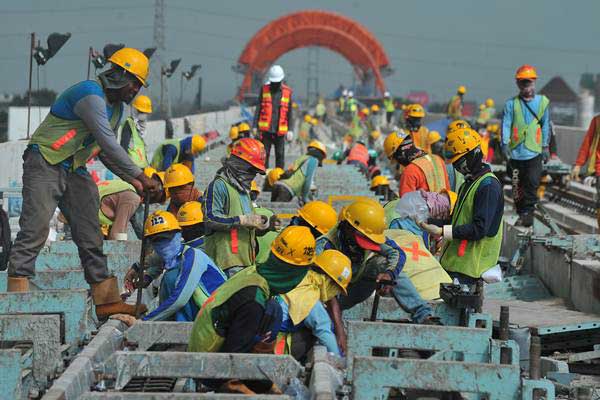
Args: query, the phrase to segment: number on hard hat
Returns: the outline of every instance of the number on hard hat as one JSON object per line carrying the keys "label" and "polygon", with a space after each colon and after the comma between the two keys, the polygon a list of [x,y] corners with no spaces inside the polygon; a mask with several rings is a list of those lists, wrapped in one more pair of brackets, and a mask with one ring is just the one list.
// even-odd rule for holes
{"label": "number on hard hat", "polygon": [[260,141],[252,138],[242,138],[234,144],[231,150],[231,156],[235,156],[247,162],[259,170],[263,175],[266,169],[265,165],[266,157],[264,146]]}
{"label": "number on hard hat", "polygon": [[407,117],[416,118],[423,118],[425,115],[425,111],[423,107],[419,104],[412,104],[408,106],[407,113]]}
{"label": "number on hard hat", "polygon": [[191,151],[193,155],[197,155],[198,154],[204,150],[206,146],[206,142],[204,138],[200,135],[192,135]]}
{"label": "number on hard hat", "polygon": [[343,218],[346,221],[359,232],[375,243],[380,244],[385,242],[384,230],[386,229],[385,218],[385,212],[382,206],[374,200],[359,200],[349,205],[344,211]]}
{"label": "number on hard hat", "polygon": [[194,225],[200,223],[204,222],[202,207],[201,203],[195,201],[191,201],[183,204],[179,209],[177,215],[177,220],[180,226],[182,227]]}
{"label": "number on hard hat", "polygon": [[390,183],[387,177],[383,175],[377,175],[372,179],[370,187],[371,191],[377,187],[387,185],[388,187]]}
{"label": "number on hard hat", "polygon": [[324,251],[316,257],[315,264],[321,269],[333,280],[341,287],[344,293],[347,293],[347,288],[352,278],[351,260],[345,255],[337,250],[329,249]]}
{"label": "number on hard hat", "polygon": [[147,96],[143,95],[139,95],[137,96],[136,96],[132,103],[132,107],[138,111],[138,112],[143,113],[149,114],[152,113],[152,104],[151,99]]}
{"label": "number on hard hat", "polygon": [[229,138],[232,140],[236,140],[239,136],[239,130],[238,126],[235,126],[235,125],[231,127],[229,133]]}
{"label": "number on hard hat", "polygon": [[391,159],[394,154],[402,144],[409,136],[402,131],[398,132],[393,132],[388,135],[384,141],[384,151],[387,157]]}
{"label": "number on hard hat", "polygon": [[174,187],[182,186],[187,184],[194,183],[194,176],[188,167],[182,164],[172,164],[165,172],[165,177],[164,186],[166,189]]}
{"label": "number on hard hat", "polygon": [[315,248],[316,242],[309,228],[304,226],[288,226],[276,237],[272,244],[271,249],[272,253],[279,259],[290,264],[300,266],[307,266],[313,264],[315,257]]}
{"label": "number on hard hat", "polygon": [[108,60],[110,62],[122,68],[133,75],[146,87],[148,86],[147,80],[149,73],[149,60],[142,52],[136,49],[125,47],[115,52]]}
{"label": "number on hard hat", "polygon": [[470,124],[466,121],[462,120],[455,120],[448,125],[447,131],[449,132],[456,129],[469,129],[471,128]]}
{"label": "number on hard hat", "polygon": [[444,148],[446,157],[451,164],[470,151],[478,147],[481,143],[481,138],[479,134],[472,129],[466,128],[461,129],[456,129],[449,132],[446,139]]}
{"label": "number on hard hat", "polygon": [[285,75],[283,68],[279,65],[274,65],[269,69],[268,78],[269,82],[273,82],[276,83],[280,82],[284,79]]}
{"label": "number on hard hat", "polygon": [[515,74],[515,78],[518,80],[524,79],[531,80],[536,80],[538,77],[536,69],[533,66],[526,64],[518,68]]}
{"label": "number on hard hat", "polygon": [[337,214],[334,208],[330,205],[322,201],[317,200],[306,203],[305,205],[298,210],[298,215],[314,228],[322,234],[326,234],[337,222]]}
{"label": "number on hard hat", "polygon": [[467,91],[466,87],[462,85],[458,87],[457,92],[457,93],[461,94],[465,94]]}
{"label": "number on hard hat", "polygon": [[327,155],[327,151],[325,145],[321,142],[317,140],[313,140],[308,144],[307,148],[313,148],[321,151],[324,155],[325,156]]}
{"label": "number on hard hat", "polygon": [[162,210],[158,210],[148,216],[145,222],[144,227],[144,237],[150,236],[165,232],[177,231],[181,230],[180,226],[175,216],[169,212]]}
{"label": "number on hard hat", "polygon": [[267,179],[270,186],[273,186],[280,178],[285,172],[282,168],[277,167],[270,170],[267,175]]}

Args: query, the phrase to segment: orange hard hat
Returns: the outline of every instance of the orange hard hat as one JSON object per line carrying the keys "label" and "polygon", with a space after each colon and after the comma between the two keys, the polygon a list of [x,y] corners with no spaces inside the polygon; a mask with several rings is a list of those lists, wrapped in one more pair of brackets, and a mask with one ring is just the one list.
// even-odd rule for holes
{"label": "orange hard hat", "polygon": [[516,72],[515,77],[517,80],[525,79],[532,80],[536,80],[538,76],[537,77],[537,72],[535,68],[531,65],[525,64],[518,68]]}
{"label": "orange hard hat", "polygon": [[251,138],[242,138],[233,144],[231,151],[231,156],[235,156],[247,162],[258,169],[264,174],[266,169],[265,163],[266,161],[266,153],[263,144],[258,140]]}

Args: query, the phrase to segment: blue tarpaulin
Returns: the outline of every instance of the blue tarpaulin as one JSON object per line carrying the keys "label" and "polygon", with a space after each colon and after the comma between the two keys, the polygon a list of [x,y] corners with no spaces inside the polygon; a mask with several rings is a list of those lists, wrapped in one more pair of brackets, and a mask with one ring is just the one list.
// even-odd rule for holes
{"label": "blue tarpaulin", "polygon": [[433,130],[439,132],[439,133],[444,140],[446,137],[446,133],[448,125],[451,121],[449,118],[445,118],[431,122],[425,126],[431,131]]}

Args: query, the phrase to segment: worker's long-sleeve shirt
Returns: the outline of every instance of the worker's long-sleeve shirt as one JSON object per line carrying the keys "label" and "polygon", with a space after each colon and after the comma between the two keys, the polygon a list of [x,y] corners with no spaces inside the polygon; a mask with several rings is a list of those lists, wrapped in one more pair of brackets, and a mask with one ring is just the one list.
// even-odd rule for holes
{"label": "worker's long-sleeve shirt", "polygon": [[591,157],[594,152],[596,156],[594,168],[596,175],[600,175],[600,140],[595,150],[591,148],[592,144],[600,123],[600,115],[596,115],[591,121],[586,134],[580,147],[578,155],[574,165],[582,166],[589,162]]}
{"label": "worker's long-sleeve shirt", "polygon": [[[503,115],[502,128],[502,145],[509,145],[514,116],[514,98],[510,98],[505,104]],[[541,154],[530,150],[526,147],[524,141],[511,150],[511,158],[515,160],[529,160],[534,158]],[[550,140],[550,127],[549,106],[545,111],[541,119],[542,125],[541,129],[542,133],[542,147],[548,147]],[[524,105],[525,101],[519,98],[518,101],[523,102],[522,107],[525,123],[529,124],[536,119],[535,115],[530,112],[528,108]],[[533,99],[526,104],[537,114],[542,99],[542,95],[535,95]]]}
{"label": "worker's long-sleeve shirt", "polygon": [[141,197],[136,193],[130,190],[125,190],[125,191],[114,193],[103,197],[100,206],[102,213],[113,222],[111,226],[108,238],[110,240],[115,240],[118,233],[127,233],[127,224],[138,208],[141,202]]}
{"label": "worker's long-sleeve shirt", "polygon": [[[280,88],[277,92],[272,92],[272,107],[271,122],[268,132],[277,132],[279,124],[279,117],[281,100],[282,92]],[[258,102],[256,106],[254,118],[253,123],[253,128],[257,128],[260,115],[262,99],[262,87],[260,93],[258,97]],[[293,103],[291,96],[288,111],[288,127],[293,127],[293,109],[292,105]]]}
{"label": "worker's long-sleeve shirt", "polygon": [[399,196],[401,197],[405,194],[411,192],[419,190],[429,191],[429,187],[424,173],[416,164],[412,163],[405,167],[400,177],[399,186]]}
{"label": "worker's long-sleeve shirt", "polygon": [[[229,195],[226,185],[219,179],[215,179],[209,185],[206,191],[205,198],[205,222],[207,227],[212,230],[225,231],[229,230],[232,226],[241,224],[238,216],[232,217],[228,215],[229,205]],[[241,203],[242,203],[243,214],[248,214],[252,213],[253,206],[249,195],[240,192]]]}
{"label": "worker's long-sleeve shirt", "polygon": [[306,203],[312,200],[311,195],[311,189],[316,173],[319,163],[318,159],[311,156],[306,161],[302,166],[301,169],[305,177],[304,183],[302,189],[302,199],[304,203]]}
{"label": "worker's long-sleeve shirt", "polygon": [[172,164],[177,163],[181,163],[185,161],[190,161],[192,166],[191,170],[193,174],[195,171],[194,162],[194,158],[191,151],[192,136],[188,136],[180,141],[180,150],[178,155],[177,149],[174,145],[168,144],[162,146],[163,160],[163,170],[167,170]]}

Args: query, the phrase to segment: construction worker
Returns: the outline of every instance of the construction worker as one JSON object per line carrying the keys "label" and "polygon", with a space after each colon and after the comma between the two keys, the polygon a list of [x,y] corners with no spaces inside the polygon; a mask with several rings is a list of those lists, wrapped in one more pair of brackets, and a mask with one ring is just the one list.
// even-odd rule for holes
{"label": "construction worker", "polygon": [[345,108],[346,115],[346,119],[348,120],[352,120],[357,114],[358,109],[358,105],[356,100],[354,97],[354,92],[350,90],[348,92],[348,97],[346,101],[346,110]]}
{"label": "construction worker", "polygon": [[419,104],[412,104],[408,106],[405,121],[405,128],[409,131],[415,147],[424,151],[429,154],[431,154],[431,150],[428,139],[429,137],[429,129],[421,124],[425,115],[425,109]]}
{"label": "construction worker", "polygon": [[264,145],[266,153],[266,167],[269,167],[270,151],[272,146],[274,146],[275,158],[276,167],[284,168],[285,162],[285,140],[291,141],[293,138],[293,132],[289,127],[293,127],[292,112],[290,105],[292,101],[292,89],[282,82],[285,76],[283,68],[279,65],[273,65],[268,72],[268,78],[269,82],[262,87],[257,106],[254,121],[254,128],[258,127],[260,134],[260,139]]}
{"label": "construction worker", "polygon": [[498,161],[502,158],[501,139],[501,134],[499,124],[489,124],[486,128],[489,138],[489,143],[488,156],[486,162],[493,164],[502,163]]}
{"label": "construction worker", "polygon": [[[281,308],[273,296],[291,291],[304,279],[315,259],[315,240],[307,227],[292,226],[283,230],[272,244],[270,256],[265,263],[242,270],[220,286],[202,306],[193,325],[188,348],[192,352],[212,352],[233,353],[268,352],[273,353],[274,341],[281,324]],[[251,386],[248,382],[242,383],[230,381],[223,384],[228,389],[234,384]],[[244,393],[253,393],[248,387],[243,387]],[[218,381],[217,386],[224,383]]]}
{"label": "construction worker", "polygon": [[190,201],[197,201],[202,202],[202,193],[194,187],[195,180],[194,176],[188,167],[183,164],[172,164],[165,172],[165,179],[164,186],[166,190],[168,190],[171,200],[167,208],[168,211],[175,215],[183,204]]}
{"label": "construction worker", "polygon": [[165,271],[161,281],[159,293],[159,306],[147,314],[142,320],[149,321],[161,321],[170,320],[186,322],[190,322],[194,320],[201,306],[212,293],[228,279],[221,270],[202,250],[184,245],[182,241],[181,229],[174,215],[166,211],[159,210],[148,216],[145,225],[144,236],[149,238],[155,253],[162,259]]}
{"label": "construction worker", "polygon": [[449,272],[450,276],[465,284],[471,284],[482,278],[486,279],[485,274],[496,275],[499,269],[498,262],[502,242],[504,201],[501,183],[491,171],[490,167],[482,161],[483,154],[480,147],[481,139],[478,133],[471,129],[457,129],[449,133],[446,142],[446,152],[450,157],[450,161],[466,178],[458,194],[458,198],[451,217],[451,224],[441,227],[432,224],[422,223],[421,227],[431,234],[444,237],[445,244],[440,261],[441,265]]}
{"label": "construction worker", "polygon": [[[450,188],[452,191],[457,192],[464,181],[464,176],[454,168],[454,166],[448,160],[444,152],[444,157],[446,164],[446,168],[449,179],[450,184]],[[456,129],[471,128],[470,124],[464,120],[456,120],[451,122],[448,126],[447,130],[447,134],[451,131]]]}
{"label": "construction worker", "polygon": [[195,171],[194,164],[194,159],[206,148],[206,140],[201,135],[193,135],[180,139],[168,139],[161,143],[155,150],[151,163],[152,166],[159,171],[166,171],[171,165],[176,163],[185,165],[193,172]]}
{"label": "construction worker", "polygon": [[346,109],[346,105],[348,93],[348,89],[344,89],[341,95],[338,100],[338,115],[341,115],[345,113]]}
{"label": "construction worker", "polygon": [[[127,224],[135,214],[142,202],[142,198],[131,184],[119,179],[114,180],[100,181],[97,183],[100,205],[98,212],[99,221],[108,240],[127,240]],[[167,197],[165,190],[150,193],[150,204],[163,203]],[[145,167],[144,172],[147,176],[157,180],[161,186],[163,185],[161,174],[156,173],[154,169],[150,167]]]}
{"label": "construction worker", "polygon": [[341,164],[344,159],[347,164],[356,166],[366,176],[368,176],[369,164],[369,151],[365,144],[361,141],[357,141],[349,148],[342,154],[342,159],[336,163]]}
{"label": "construction worker", "polygon": [[277,182],[285,173],[285,171],[281,168],[273,168],[268,171],[267,176],[266,182],[268,185],[268,187],[272,189],[276,181]]}
{"label": "construction worker", "polygon": [[263,231],[269,229],[269,220],[255,213],[249,194],[252,182],[258,174],[265,174],[265,152],[263,144],[258,140],[250,138],[239,139],[232,149],[231,155],[222,161],[223,167],[217,171],[215,178],[208,186],[203,209],[207,233],[204,239],[205,252],[227,273],[232,274],[241,268],[254,265],[256,252],[256,231]]}
{"label": "construction worker", "polygon": [[196,201],[191,201],[183,204],[179,209],[176,217],[178,223],[181,228],[182,236],[185,245],[194,248],[201,248],[204,242],[203,238],[205,233],[204,220],[201,203]]}
{"label": "construction worker", "polygon": [[370,126],[373,128],[370,130],[379,130],[381,126],[381,122],[380,106],[377,104],[373,104],[371,107]]}
{"label": "construction worker", "polygon": [[534,67],[526,64],[517,69],[515,76],[519,94],[505,103],[502,125],[502,147],[504,155],[508,161],[507,170],[509,176],[513,178],[513,198],[519,218],[516,224],[527,227],[532,226],[534,217],[534,208],[538,200],[537,192],[542,172],[542,162],[548,161],[550,157],[549,145],[550,141],[550,132],[549,101],[547,97],[535,94],[535,83],[537,79],[537,73]]}
{"label": "construction worker", "polygon": [[[333,298],[341,294],[346,294],[348,285],[352,278],[351,262],[349,258],[337,250],[326,250],[315,258],[314,265],[298,286],[289,292],[276,297],[282,309],[282,322],[275,346],[275,354],[290,354],[298,360],[303,360],[316,341],[326,347],[327,351],[341,357],[342,354],[338,346],[331,319],[323,303],[327,303]],[[311,334],[308,338],[306,333]]]}
{"label": "construction worker", "polygon": [[352,260],[352,280],[348,288],[347,295],[330,301],[328,309],[334,322],[340,348],[343,352],[347,353],[343,323],[341,319],[341,310],[348,309],[365,300],[374,292],[379,281],[390,280],[396,282],[392,289],[389,285],[379,291],[385,294],[391,294],[402,308],[411,314],[414,322],[419,323],[430,323],[432,312],[430,305],[421,298],[409,279],[402,271],[406,258],[405,252],[394,242],[386,238],[384,231],[386,229],[384,208],[377,202],[369,199],[353,202],[343,210],[341,221],[326,234],[317,239],[317,254],[322,254],[325,250],[332,249],[340,251]]}
{"label": "construction worker", "polygon": [[316,106],[315,107],[315,115],[317,119],[321,122],[325,122],[326,114],[326,108],[325,104],[324,99],[320,97]]}
{"label": "construction worker", "polygon": [[312,119],[313,119],[311,115],[307,113],[304,117],[302,122],[300,123],[298,137],[298,142],[303,149],[306,146],[310,140],[310,132],[312,128]]}
{"label": "construction worker", "polygon": [[428,135],[427,140],[428,145],[431,150],[430,154],[436,155],[442,158],[444,157],[444,142],[439,132],[437,131],[429,131]]}
{"label": "construction worker", "polygon": [[492,98],[488,98],[487,100],[486,98],[485,105],[490,119],[491,119],[495,118],[496,114],[495,103],[493,99]]}
{"label": "construction worker", "polygon": [[391,98],[390,92],[386,91],[384,94],[383,102],[383,106],[385,110],[386,114],[386,121],[388,126],[391,126],[395,112],[395,105],[394,100],[395,99]]}
{"label": "construction worker", "polygon": [[382,175],[377,175],[371,180],[370,189],[372,191],[378,196],[382,198],[382,200],[388,202],[396,199],[397,197],[395,193],[391,189],[389,180],[386,176]]}
{"label": "construction worker", "polygon": [[120,144],[128,153],[132,161],[139,167],[143,169],[149,166],[146,150],[146,146],[143,137],[145,133],[148,116],[152,113],[152,104],[150,98],[144,95],[139,95],[132,101],[132,115],[127,118],[122,126]]}
{"label": "construction worker", "polygon": [[327,154],[324,144],[316,140],[312,140],[307,147],[306,154],[295,160],[291,168],[274,183],[272,194],[271,201],[284,202],[288,202],[297,196],[300,207],[312,199],[311,186],[313,186],[314,178],[316,174],[317,167],[321,166]]}
{"label": "construction worker", "polygon": [[381,136],[381,132],[378,130],[372,130],[369,136],[368,142],[369,148],[378,148],[382,147],[381,140],[380,141]]}
{"label": "construction worker", "polygon": [[160,191],[160,183],[146,176],[141,169],[132,162],[127,153],[119,144],[115,135],[122,115],[123,103],[129,104],[133,100],[148,77],[148,58],[141,52],[132,48],[124,48],[115,52],[109,59],[111,65],[109,69],[100,73],[97,79],[80,82],[63,92],[52,105],[49,113],[35,131],[23,156],[23,207],[19,222],[20,228],[12,248],[9,261],[7,287],[9,292],[29,290],[29,278],[35,274],[35,261],[48,236],[50,221],[58,205],[71,228],[73,239],[78,249],[86,281],[89,283],[98,318],[103,319],[115,313],[135,314],[135,307],[124,303],[121,299],[116,277],[110,275],[102,248],[103,241],[98,218],[99,201],[97,188],[86,168],[87,161],[96,156],[114,173],[134,186],[138,193]]}
{"label": "construction worker", "polygon": [[229,137],[231,141],[227,146],[227,154],[229,155],[232,147],[234,143],[238,140],[242,138],[246,138],[251,136],[251,132],[250,125],[246,122],[243,121],[236,125],[231,125],[229,133]]}
{"label": "construction worker", "polygon": [[416,148],[413,143],[410,135],[402,131],[396,133],[394,132],[387,136],[384,143],[384,147],[386,154],[390,160],[394,160],[404,168],[400,178],[399,189],[399,197],[406,193],[418,190],[437,192],[444,190],[450,190],[450,185],[444,161],[439,156],[426,154],[424,151]]}
{"label": "construction worker", "polygon": [[596,204],[598,224],[600,228],[600,178],[598,178],[600,175],[600,115],[596,115],[591,121],[587,131],[580,146],[577,158],[571,172],[571,178],[575,181],[580,181],[581,169],[587,162],[587,167],[583,175],[586,176],[596,176],[596,180],[597,204]]}
{"label": "construction worker", "polygon": [[451,99],[448,105],[447,115],[449,119],[453,120],[462,119],[463,113],[462,115],[463,105],[463,98],[466,93],[466,87],[462,85],[458,87],[457,92]]}

